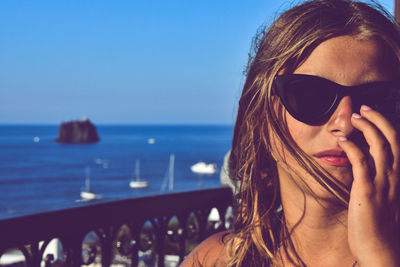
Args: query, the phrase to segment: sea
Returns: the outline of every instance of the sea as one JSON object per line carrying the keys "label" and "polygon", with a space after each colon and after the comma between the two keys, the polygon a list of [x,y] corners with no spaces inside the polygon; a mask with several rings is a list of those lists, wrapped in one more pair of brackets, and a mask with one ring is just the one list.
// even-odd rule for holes
{"label": "sea", "polygon": [[[225,155],[230,149],[232,138],[232,125],[96,125],[100,141],[94,144],[78,145],[59,144],[55,140],[58,135],[59,125],[0,125],[0,219],[22,216],[37,213],[123,199],[218,187],[220,186],[220,171]],[[192,172],[190,166],[202,161],[217,166],[217,173],[202,175]],[[83,201],[79,195],[88,176],[90,181],[90,190],[96,193],[98,198],[92,201]],[[128,186],[137,171],[138,165],[140,178],[150,183],[148,188],[133,189]],[[171,154],[174,158],[173,187],[171,191],[163,185],[168,177]]]}

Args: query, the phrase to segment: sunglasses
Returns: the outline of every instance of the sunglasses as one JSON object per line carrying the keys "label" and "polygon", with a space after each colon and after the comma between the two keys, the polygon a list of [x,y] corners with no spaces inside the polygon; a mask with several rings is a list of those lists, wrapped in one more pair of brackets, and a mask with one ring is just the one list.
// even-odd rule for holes
{"label": "sunglasses", "polygon": [[277,75],[274,80],[273,90],[280,98],[287,111],[296,119],[307,124],[314,125],[318,125],[324,123],[332,115],[340,101],[345,96],[350,96],[352,101],[352,107],[354,112],[359,112],[361,105],[367,105],[380,112],[392,121],[398,119],[400,112],[399,99],[400,81],[381,81],[353,86],[344,86],[324,78],[316,76],[299,74],[286,74],[284,75]]}

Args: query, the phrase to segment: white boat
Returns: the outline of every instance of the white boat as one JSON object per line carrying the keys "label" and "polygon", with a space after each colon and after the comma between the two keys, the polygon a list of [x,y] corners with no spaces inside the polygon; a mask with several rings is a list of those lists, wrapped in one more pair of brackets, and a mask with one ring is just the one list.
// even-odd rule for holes
{"label": "white boat", "polygon": [[99,158],[96,158],[95,161],[96,164],[102,166],[102,168],[107,169],[109,167],[108,160]]}
{"label": "white boat", "polygon": [[213,174],[217,172],[217,165],[215,164],[208,164],[204,162],[198,162],[190,167],[192,172],[199,174]]}
{"label": "white boat", "polygon": [[169,192],[170,192],[174,190],[174,164],[175,158],[174,154],[171,154],[170,157],[169,161],[169,165],[161,187],[161,191],[163,192],[167,191],[167,187]]}
{"label": "white boat", "polygon": [[95,193],[87,191],[82,191],[80,195],[83,200],[93,200],[97,198],[97,195]]}
{"label": "white boat", "polygon": [[144,180],[140,180],[140,162],[137,158],[135,168],[135,175],[132,175],[132,179],[129,184],[130,187],[133,188],[145,188],[149,186],[149,184],[148,182]]}
{"label": "white boat", "polygon": [[90,168],[88,165],[86,168],[86,173],[85,186],[81,192],[80,195],[82,199],[83,200],[87,201],[97,199],[95,198],[99,198],[99,196],[90,190]]}

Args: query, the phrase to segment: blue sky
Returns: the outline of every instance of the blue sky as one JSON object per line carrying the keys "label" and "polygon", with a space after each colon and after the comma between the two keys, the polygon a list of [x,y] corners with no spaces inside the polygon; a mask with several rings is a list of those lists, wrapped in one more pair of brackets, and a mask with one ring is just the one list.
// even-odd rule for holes
{"label": "blue sky", "polygon": [[[35,1],[1,0],[0,5],[0,123],[58,124],[62,121],[80,119],[85,115],[97,124],[233,124],[243,78],[242,72],[245,66],[252,38],[261,24],[272,21],[277,13],[291,6],[291,2],[279,0],[240,0],[200,1],[166,0],[64,1]],[[392,12],[393,1],[386,0],[379,2]]]}

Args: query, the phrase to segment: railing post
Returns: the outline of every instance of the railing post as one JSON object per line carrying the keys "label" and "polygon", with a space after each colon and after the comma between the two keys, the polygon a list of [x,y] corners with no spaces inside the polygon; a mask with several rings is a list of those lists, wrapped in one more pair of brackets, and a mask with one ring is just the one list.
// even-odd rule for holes
{"label": "railing post", "polygon": [[41,254],[40,252],[38,243],[36,243],[32,245],[31,244],[30,251],[31,259],[30,257],[31,263],[30,261],[31,266],[38,267],[40,267],[41,259],[42,259]]}
{"label": "railing post", "polygon": [[158,260],[157,258],[158,263],[157,267],[164,267],[165,265],[164,261],[165,253],[165,238],[167,234],[167,225],[170,217],[164,216],[158,218],[158,223],[155,228],[156,228],[156,241],[157,239],[156,245],[156,249],[158,256]]}
{"label": "railing post", "polygon": [[113,236],[112,231],[113,233],[113,227],[108,227],[106,228],[102,228],[97,231],[96,232],[100,238],[101,242],[101,250],[102,254],[101,257],[102,263],[102,267],[109,267],[111,264],[112,258],[113,240]]}
{"label": "railing post", "polygon": [[82,263],[82,243],[84,235],[82,232],[72,237],[65,237],[61,239],[59,239],[63,242],[64,246],[64,249],[67,255],[66,262],[65,266],[76,267],[80,267]]}
{"label": "railing post", "polygon": [[187,234],[187,229],[186,225],[188,221],[189,213],[183,213],[177,216],[179,223],[179,228],[177,229],[182,229],[182,232],[180,236],[179,234],[179,262],[180,264],[183,260],[185,256],[186,248],[186,239],[188,235]]}
{"label": "railing post", "polygon": [[209,209],[201,209],[197,214],[199,225],[199,234],[200,240],[202,240],[206,238],[207,218],[209,213],[211,209],[212,208],[207,208]]}
{"label": "railing post", "polygon": [[132,247],[131,267],[137,267],[139,263],[139,256],[140,244],[139,246],[140,240],[140,235],[141,229],[144,223],[144,222],[140,220],[140,221],[132,223],[129,224],[129,228],[131,232],[132,236],[133,239],[135,243]]}

